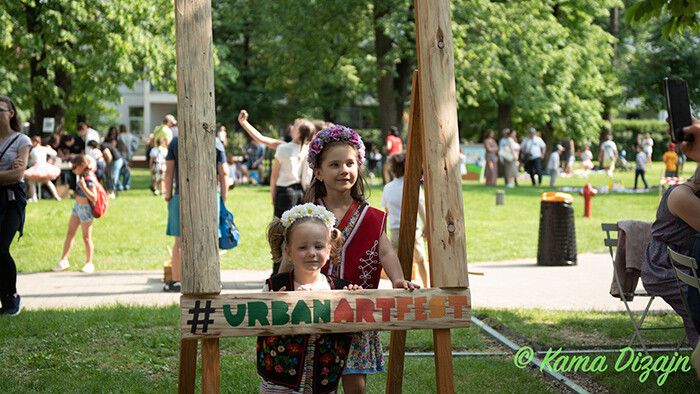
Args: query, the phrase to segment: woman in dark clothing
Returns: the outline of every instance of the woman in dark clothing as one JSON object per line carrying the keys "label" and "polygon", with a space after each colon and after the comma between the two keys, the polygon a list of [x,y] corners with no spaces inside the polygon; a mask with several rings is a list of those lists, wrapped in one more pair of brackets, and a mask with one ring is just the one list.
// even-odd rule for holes
{"label": "woman in dark clothing", "polygon": [[25,215],[26,199],[23,180],[24,172],[27,167],[28,157],[31,146],[31,140],[25,135],[20,133],[20,124],[14,104],[10,98],[0,95],[0,299],[1,303],[0,314],[15,316],[21,312],[21,298],[17,292],[16,285],[17,274],[16,265],[10,253],[10,246],[16,233],[22,234]]}

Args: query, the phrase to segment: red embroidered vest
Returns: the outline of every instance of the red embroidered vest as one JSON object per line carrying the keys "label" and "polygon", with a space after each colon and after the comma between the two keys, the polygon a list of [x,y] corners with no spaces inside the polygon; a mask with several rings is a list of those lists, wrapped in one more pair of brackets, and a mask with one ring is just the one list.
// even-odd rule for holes
{"label": "red embroidered vest", "polygon": [[343,233],[343,244],[341,254],[341,262],[339,267],[328,262],[321,271],[328,275],[334,275],[361,286],[365,289],[378,289],[382,267],[378,255],[379,240],[385,229],[386,219],[386,212],[371,207],[365,203],[354,202],[337,227]]}

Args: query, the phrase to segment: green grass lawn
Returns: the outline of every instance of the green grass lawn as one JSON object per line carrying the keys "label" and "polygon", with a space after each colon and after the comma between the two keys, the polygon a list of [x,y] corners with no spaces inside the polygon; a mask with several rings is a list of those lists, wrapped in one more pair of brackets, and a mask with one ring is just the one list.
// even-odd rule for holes
{"label": "green grass lawn", "polygon": [[[0,319],[0,383],[0,393],[55,392],[92,392],[159,393],[176,391],[179,341],[178,307],[154,308],[118,306],[92,309],[23,311],[17,318]],[[519,188],[489,187],[472,181],[462,184],[469,261],[496,261],[506,259],[535,257],[539,222],[540,194],[551,189],[530,186],[523,180]],[[164,235],[167,216],[166,205],[162,198],[153,196],[148,189],[149,178],[146,170],[134,169],[133,190],[112,201],[108,215],[95,221],[96,266],[98,270],[158,270],[168,258],[167,249],[173,239]],[[625,313],[530,310],[498,310],[474,309],[473,314],[521,345],[528,345],[537,350],[562,347],[603,346],[613,349],[624,348],[631,333],[631,325]],[[272,214],[268,187],[239,186],[231,191],[227,205],[236,216],[236,222],[242,234],[241,245],[221,256],[221,269],[269,269],[270,261],[264,230]],[[454,357],[455,392],[502,393],[557,392],[536,368],[516,368],[512,356]],[[43,200],[29,205],[24,237],[11,247],[21,272],[48,271],[55,265],[60,255],[72,201]],[[574,203],[578,252],[603,251],[600,223],[626,219],[653,220],[659,198],[658,191],[640,194],[607,194],[593,197],[593,219],[583,219],[583,199],[575,194]],[[614,356],[608,355],[606,372],[590,372],[593,384],[613,392],[628,393],[700,391],[700,387],[692,372],[672,372],[660,388],[653,373],[646,382],[639,382],[640,372],[614,370]],[[255,338],[221,339],[221,392],[256,393],[259,382],[254,363]],[[434,360],[430,357],[407,357],[405,362],[404,393],[435,392]],[[492,339],[482,335],[477,327],[452,330],[452,350],[463,352],[504,352],[504,348]],[[417,330],[408,332],[407,352],[428,352],[433,350],[431,330]],[[595,174],[588,179],[560,178],[558,186],[582,187],[588,180],[595,186],[607,185],[607,177]],[[654,343],[674,343],[682,334],[675,332],[651,332],[646,335]],[[82,241],[78,235],[71,257],[73,271],[81,268],[84,257]],[[384,393],[386,374],[379,374],[368,379],[368,393]],[[679,318],[671,312],[648,317],[652,324],[679,324]],[[633,173],[618,172],[614,179],[628,185],[633,184]],[[370,202],[379,207],[381,186],[373,185]],[[506,190],[505,206],[495,206],[496,190]],[[656,162],[647,176],[651,185],[658,180],[650,174],[662,167]],[[380,334],[387,351],[389,342],[389,333]]]}
{"label": "green grass lawn", "polygon": [[[488,187],[476,182],[463,182],[463,196],[468,260],[473,262],[536,257],[541,193],[551,190],[547,187],[531,187],[528,181],[520,181],[520,188],[506,189],[499,178],[500,186]],[[119,198],[110,201],[110,207],[106,216],[95,221],[93,235],[95,246],[95,264],[97,270],[158,270],[168,258],[167,248],[172,245],[172,238],[165,235],[167,208],[162,197],[153,196],[147,188],[150,181],[146,169],[134,169],[132,190],[120,194]],[[230,191],[227,206],[235,215],[235,221],[241,233],[241,245],[221,256],[221,269],[268,269],[271,265],[268,245],[265,239],[265,229],[273,215],[269,187],[240,185]],[[42,200],[28,205],[24,237],[12,244],[12,253],[21,272],[36,272],[52,270],[60,256],[73,201]],[[614,193],[597,195],[593,199],[592,219],[583,218],[583,198],[574,194],[574,204],[578,253],[603,251],[601,223],[629,219],[653,221],[659,199],[658,190],[648,193],[632,194]],[[582,187],[587,181],[596,186],[608,185],[608,180],[604,174],[592,174],[589,179],[577,178],[559,178],[557,186]],[[77,270],[84,264],[84,246],[79,232],[71,255],[72,269]],[[376,184],[371,187],[370,203],[378,208],[381,198],[381,186]],[[626,185],[633,185],[633,172],[616,172],[614,179]],[[661,170],[661,164],[655,163],[648,173],[650,185],[659,179],[650,175]],[[495,205],[497,190],[506,190],[505,205]],[[543,180],[548,185],[548,176]]]}
{"label": "green grass lawn", "polygon": [[[0,325],[0,393],[64,393],[68,392],[151,393],[175,392],[177,385],[179,338],[178,326],[179,311],[177,306],[157,308],[117,306],[91,309],[23,311],[18,317],[2,319]],[[629,337],[629,323],[624,313],[542,311],[538,310],[499,310],[475,309],[473,313],[518,343],[540,349],[599,344],[606,344],[614,348],[622,348]],[[556,392],[535,368],[516,368],[512,355],[453,357],[455,391],[459,393],[511,393]],[[255,338],[225,338],[220,341],[221,388],[224,393],[256,393],[259,382],[254,363]],[[639,382],[639,373],[626,370],[619,372],[614,370],[615,355],[607,355],[608,369],[602,373],[590,373],[596,383],[619,393],[659,392],[672,393],[686,393],[700,390],[693,372],[673,372],[660,388],[653,373],[647,381]],[[406,393],[435,393],[434,358],[406,356],[403,388]],[[452,330],[452,347],[454,352],[504,352],[505,348],[473,327]],[[408,331],[406,352],[432,352],[432,332],[428,330]],[[368,393],[382,393],[385,389],[386,373],[368,378]],[[662,333],[652,338],[663,343],[677,341],[677,333]],[[652,315],[651,323],[667,323],[678,318],[668,315]],[[389,332],[382,332],[381,337],[387,352],[389,341]]]}

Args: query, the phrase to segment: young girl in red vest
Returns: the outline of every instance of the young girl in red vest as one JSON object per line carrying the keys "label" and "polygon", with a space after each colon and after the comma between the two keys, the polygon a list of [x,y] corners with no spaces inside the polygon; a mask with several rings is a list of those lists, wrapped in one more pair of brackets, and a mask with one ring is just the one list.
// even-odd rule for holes
{"label": "young girl in red vest", "polygon": [[[309,145],[308,162],[314,173],[314,179],[307,194],[307,201],[311,201],[328,209],[334,215],[337,229],[341,232],[342,242],[339,264],[326,264],[321,272],[339,277],[361,286],[365,289],[378,289],[381,270],[385,270],[394,288],[414,289],[420,287],[404,278],[398,259],[385,232],[386,212],[368,206],[365,191],[365,182],[360,171],[365,159],[365,147],[359,135],[354,130],[336,124],[320,131]],[[345,393],[364,393],[366,389],[366,375],[386,371],[382,354],[382,347],[377,330],[355,334],[345,370],[343,374],[343,386]],[[284,264],[284,270],[290,270],[289,264]]]}
{"label": "young girl in red vest", "polygon": [[[338,255],[340,244],[340,232],[334,228],[335,216],[323,207],[310,203],[298,205],[283,213],[281,219],[275,218],[268,228],[268,239],[273,257],[276,261],[280,261],[283,251],[287,261],[293,264],[293,270],[275,275],[267,280],[263,291],[306,291],[339,289],[352,290],[361,289],[361,287],[336,277],[327,276],[321,273],[321,268],[330,260],[332,255]],[[263,378],[260,387],[260,393],[327,393],[336,391],[346,361],[353,334],[320,334],[259,337],[257,347],[257,371]]]}

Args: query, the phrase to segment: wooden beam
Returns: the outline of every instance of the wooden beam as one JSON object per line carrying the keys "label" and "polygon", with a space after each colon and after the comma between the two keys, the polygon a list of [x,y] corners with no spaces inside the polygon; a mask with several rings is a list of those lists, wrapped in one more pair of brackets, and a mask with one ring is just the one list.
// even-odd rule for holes
{"label": "wooden beam", "polygon": [[[401,226],[400,230],[398,256],[402,269],[405,278],[412,279],[413,253],[415,242],[415,226],[418,208],[422,165],[422,125],[420,117],[419,80],[418,72],[414,71],[413,75],[410,113],[404,174],[404,185],[402,199]],[[389,364],[386,389],[386,393],[402,393],[402,388],[406,331],[392,331],[390,338]]]}
{"label": "wooden beam", "polygon": [[181,310],[181,338],[210,338],[344,332],[358,332],[372,330],[395,330],[468,327],[470,323],[470,290],[463,288],[432,288],[411,291],[400,289],[381,290],[290,292],[259,293],[254,292],[231,294],[191,296],[183,295],[180,300]]}
{"label": "wooden beam", "polygon": [[[432,286],[457,287],[468,287],[468,278],[465,231],[461,179],[459,167],[459,140],[457,120],[453,43],[449,0],[415,0],[417,52],[420,87],[421,113],[423,124],[423,152],[427,218],[428,254],[430,265],[430,278]],[[434,330],[436,381],[438,393],[454,393],[450,329]]]}
{"label": "wooden beam", "polygon": [[194,394],[196,376],[196,364],[198,340],[196,339],[181,339],[180,346],[179,380],[178,394]]}
{"label": "wooden beam", "polygon": [[184,294],[218,294],[221,287],[218,248],[218,228],[216,184],[216,173],[214,164],[216,123],[215,116],[211,6],[210,0],[176,0],[175,5],[176,20],[178,111],[179,123],[178,154],[182,258],[182,290]]}
{"label": "wooden beam", "polygon": [[218,394],[220,391],[220,380],[219,357],[219,338],[204,338],[202,341],[202,394]]}
{"label": "wooden beam", "polygon": [[426,196],[428,251],[431,270],[431,281],[435,286],[446,287],[468,287],[466,244],[461,179],[459,167],[459,140],[457,118],[452,32],[451,31],[450,0],[416,0],[416,18],[418,43],[421,103],[424,138],[423,145],[424,176]]}
{"label": "wooden beam", "polygon": [[[219,294],[221,286],[218,247],[218,228],[216,184],[216,172],[212,163],[215,156],[215,135],[216,129],[213,66],[213,44],[210,0],[175,0],[177,80],[179,129],[178,144],[178,160],[180,201],[182,290],[184,294]],[[203,341],[202,369],[203,377],[203,392],[210,393],[219,393],[219,350],[217,341]],[[196,376],[196,355],[197,341],[182,339],[181,346],[179,380],[179,392],[193,393]]]}

